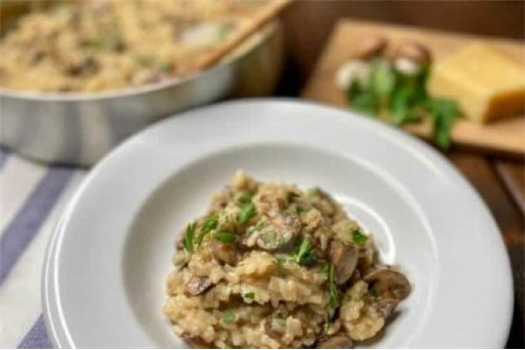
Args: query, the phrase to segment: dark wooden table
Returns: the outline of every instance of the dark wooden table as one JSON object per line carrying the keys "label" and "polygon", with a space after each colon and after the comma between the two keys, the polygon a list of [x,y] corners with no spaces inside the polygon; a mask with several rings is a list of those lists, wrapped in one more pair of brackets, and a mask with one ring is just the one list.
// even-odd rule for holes
{"label": "dark wooden table", "polygon": [[[283,17],[288,55],[287,64],[277,94],[287,96],[298,96],[314,67],[316,62],[337,19],[347,16],[421,26],[479,34],[503,36],[511,38],[524,39],[524,1],[433,2],[381,1],[368,2],[364,1],[300,1],[287,10]],[[453,148],[445,154],[470,181],[478,191],[496,219],[507,247],[512,265],[515,288],[515,306],[511,333],[507,344],[508,348],[525,348],[525,286],[525,168],[524,159],[515,159]],[[469,13],[469,18],[465,19],[464,13]]]}

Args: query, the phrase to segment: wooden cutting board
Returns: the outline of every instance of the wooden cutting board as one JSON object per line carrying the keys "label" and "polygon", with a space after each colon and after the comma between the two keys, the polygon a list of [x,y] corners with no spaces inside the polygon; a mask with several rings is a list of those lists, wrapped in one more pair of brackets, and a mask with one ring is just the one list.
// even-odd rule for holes
{"label": "wooden cutting board", "polygon": [[[334,76],[341,65],[351,56],[354,44],[359,42],[365,37],[377,35],[382,35],[394,43],[406,40],[412,40],[426,45],[431,51],[435,60],[439,60],[461,49],[473,41],[483,40],[495,45],[512,58],[525,65],[525,47],[521,42],[495,38],[474,36],[420,29],[421,28],[394,25],[350,19],[346,19],[338,22],[321,57],[317,66],[303,92],[302,96],[309,99],[342,107],[348,106],[344,92],[338,89],[334,81]],[[496,121],[486,125],[482,125],[466,120],[460,120],[454,127],[452,134],[453,143],[458,146],[479,149],[491,153],[503,153],[523,157],[525,153],[525,116],[518,116],[513,118]],[[430,134],[430,123],[417,124],[404,127],[410,132],[421,137],[429,139]]]}

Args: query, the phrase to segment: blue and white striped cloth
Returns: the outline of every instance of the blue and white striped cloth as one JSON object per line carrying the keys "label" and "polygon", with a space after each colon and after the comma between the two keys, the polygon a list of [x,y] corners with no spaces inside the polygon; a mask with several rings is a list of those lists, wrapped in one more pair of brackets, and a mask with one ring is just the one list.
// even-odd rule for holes
{"label": "blue and white striped cloth", "polygon": [[0,317],[0,348],[50,348],[51,344],[46,333],[42,313],[41,296],[41,277],[45,252],[53,228],[65,205],[86,174],[86,170],[68,167],[48,167],[27,160],[7,151],[0,149]]}

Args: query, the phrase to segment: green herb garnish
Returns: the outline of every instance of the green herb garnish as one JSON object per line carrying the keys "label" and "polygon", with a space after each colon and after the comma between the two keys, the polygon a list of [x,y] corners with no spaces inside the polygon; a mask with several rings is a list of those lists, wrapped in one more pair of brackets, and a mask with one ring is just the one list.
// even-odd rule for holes
{"label": "green herb garnish", "polygon": [[370,115],[376,115],[379,111],[379,102],[377,96],[373,94],[370,90],[364,88],[362,84],[358,81],[354,81],[351,85],[347,94],[351,104],[351,108],[359,112]]}
{"label": "green herb garnish", "polygon": [[360,245],[364,245],[368,240],[368,236],[363,233],[359,228],[356,228],[351,231],[352,237],[352,241],[357,244]]}
{"label": "green herb garnish", "polygon": [[236,239],[236,235],[233,233],[225,231],[219,231],[214,234],[214,238],[221,242],[228,244],[232,244],[234,243]]}
{"label": "green herb garnish", "polygon": [[391,94],[396,87],[396,74],[394,70],[389,66],[377,60],[373,60],[371,64],[369,78],[369,84],[372,94],[382,101],[388,100]]}
{"label": "green herb garnish", "polygon": [[326,274],[328,274],[330,269],[330,264],[326,262],[322,264],[320,268],[320,272]]}
{"label": "green herb garnish", "polygon": [[339,293],[335,280],[335,270],[334,266],[331,264],[329,265],[328,274],[328,291],[329,297],[328,301],[329,305],[332,309],[334,309],[338,306],[339,300]]}
{"label": "green herb garnish", "polygon": [[316,262],[317,258],[315,252],[312,247],[310,240],[308,238],[304,238],[299,247],[295,257],[295,261],[300,265],[304,266],[308,266],[313,264]]}
{"label": "green herb garnish", "polygon": [[183,240],[183,245],[186,250],[191,253],[194,251],[194,245],[195,227],[195,223],[192,223],[188,225],[186,230],[186,234]]}
{"label": "green herb garnish", "polygon": [[376,116],[381,113],[386,112],[391,123],[398,126],[402,125],[422,122],[426,116],[432,119],[432,134],[434,142],[441,148],[446,149],[450,146],[450,133],[454,124],[462,115],[458,104],[452,100],[433,98],[428,95],[426,86],[429,75],[429,67],[424,65],[414,74],[406,74],[397,70],[394,66],[375,60],[370,63],[370,71],[367,82],[356,80],[351,83],[347,92],[347,97],[351,108],[368,115]]}
{"label": "green herb garnish", "polygon": [[222,318],[223,322],[226,323],[232,323],[235,321],[236,317],[235,312],[232,310],[227,310],[223,313]]}
{"label": "green herb garnish", "polygon": [[285,312],[281,311],[276,311],[272,316],[273,319],[277,321],[280,325],[284,326],[286,324],[286,320],[288,317],[288,316]]}
{"label": "green herb garnish", "polygon": [[264,227],[266,223],[262,220],[260,220],[256,225],[254,228],[255,231],[259,231]]}
{"label": "green herb garnish", "polygon": [[289,255],[281,254],[277,254],[275,257],[276,260],[279,267],[281,267],[285,264],[295,261],[294,257]]}
{"label": "green herb garnish", "polygon": [[242,203],[240,207],[240,211],[237,214],[237,220],[240,224],[244,224],[248,222],[256,213],[256,208],[250,198],[250,201],[246,203]]}
{"label": "green herb garnish", "polygon": [[200,247],[205,236],[213,230],[217,228],[219,220],[217,215],[209,215],[211,216],[207,217],[200,229],[199,234],[196,238],[196,242],[195,243],[197,247]]}
{"label": "green herb garnish", "polygon": [[238,203],[242,205],[245,205],[251,203],[252,199],[252,195],[250,192],[246,191],[241,194],[237,200]]}
{"label": "green herb garnish", "polygon": [[249,299],[253,300],[255,297],[255,293],[253,292],[249,292],[247,293],[246,293],[243,295],[245,299]]}
{"label": "green herb garnish", "polygon": [[[277,254],[275,257],[279,266],[289,263],[296,263],[302,266],[311,266],[317,261],[317,257],[309,239],[305,238],[296,250],[294,254],[286,255],[288,254]],[[273,230],[269,232],[274,233]]]}
{"label": "green herb garnish", "polygon": [[454,124],[461,116],[461,112],[457,102],[449,99],[445,99],[431,98],[426,101],[424,107],[432,119],[433,129],[433,138],[439,147],[446,149],[450,147],[450,138],[451,130]]}
{"label": "green herb garnish", "polygon": [[209,313],[212,313],[214,309],[212,307],[208,307],[203,309],[205,310],[205,311]]}

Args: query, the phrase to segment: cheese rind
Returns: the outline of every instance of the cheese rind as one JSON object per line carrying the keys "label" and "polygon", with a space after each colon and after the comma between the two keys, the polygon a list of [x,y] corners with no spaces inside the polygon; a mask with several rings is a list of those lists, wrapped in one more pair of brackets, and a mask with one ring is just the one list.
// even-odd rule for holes
{"label": "cheese rind", "polygon": [[435,64],[432,71],[428,85],[429,92],[435,96],[453,98],[459,102],[465,115],[470,119],[481,122],[486,122],[494,119],[512,116],[525,112],[525,67],[507,57],[488,45],[480,43],[471,45],[454,55]]}

